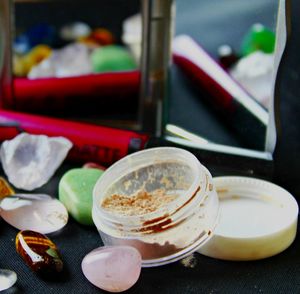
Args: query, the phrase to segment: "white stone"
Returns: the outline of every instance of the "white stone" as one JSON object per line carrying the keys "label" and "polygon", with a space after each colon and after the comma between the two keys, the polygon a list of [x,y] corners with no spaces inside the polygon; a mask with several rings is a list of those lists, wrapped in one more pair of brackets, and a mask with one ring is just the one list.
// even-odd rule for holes
{"label": "white stone", "polygon": [[67,155],[68,152],[72,146],[72,144],[68,139],[61,137],[48,137],[44,135],[30,135],[26,133],[22,133],[11,140],[3,141],[0,151],[0,156],[3,168],[9,180],[15,187],[29,191],[37,188],[48,182]]}
{"label": "white stone", "polygon": [[85,256],[82,262],[82,270],[86,278],[94,285],[104,290],[111,292],[122,292],[132,287],[137,281],[140,275],[141,269],[141,256],[138,250],[132,247],[126,246],[109,246],[107,247],[100,247],[94,250]]}
{"label": "white stone", "polygon": [[17,276],[15,272],[10,270],[4,269],[0,269],[0,291],[2,291],[10,288],[14,285],[17,280]]}
{"label": "white stone", "polygon": [[61,229],[68,223],[68,213],[64,205],[59,200],[52,198],[48,195],[42,194],[16,194],[16,195],[5,197],[0,203],[0,215],[7,223],[20,230],[32,230],[44,234],[52,233]]}
{"label": "white stone", "polygon": [[267,109],[271,98],[272,90],[273,68],[274,62],[274,54],[267,54],[260,51],[257,51],[252,53],[247,56],[240,59],[230,72],[234,79],[238,81],[247,91],[263,105],[264,105]]}
{"label": "white stone", "polygon": [[73,22],[75,23],[68,24],[62,27],[60,31],[60,36],[62,39],[70,42],[71,41],[75,41],[79,39],[79,38],[86,37],[91,34],[91,28],[86,23],[80,22]]}

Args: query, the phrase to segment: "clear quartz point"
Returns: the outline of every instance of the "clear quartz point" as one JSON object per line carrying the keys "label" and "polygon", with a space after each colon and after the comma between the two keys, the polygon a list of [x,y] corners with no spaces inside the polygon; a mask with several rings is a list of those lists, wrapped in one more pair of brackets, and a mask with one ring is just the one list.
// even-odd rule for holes
{"label": "clear quartz point", "polygon": [[17,276],[15,272],[10,270],[4,269],[0,269],[0,291],[2,291],[10,288],[14,285],[17,280]]}
{"label": "clear quartz point", "polygon": [[14,194],[16,195],[8,196],[1,200],[0,205],[0,215],[7,223],[20,230],[30,230],[45,234],[57,231],[64,227],[68,221],[68,213],[66,208],[60,201],[45,194]]}
{"label": "clear quartz point", "polygon": [[21,189],[30,191],[39,187],[48,182],[49,180],[66,157],[68,152],[72,146],[72,144],[68,139],[61,137],[48,137],[44,135],[30,135],[26,133],[22,133],[11,140],[4,141],[0,150],[0,157],[4,171],[7,176],[9,181],[16,187]]}

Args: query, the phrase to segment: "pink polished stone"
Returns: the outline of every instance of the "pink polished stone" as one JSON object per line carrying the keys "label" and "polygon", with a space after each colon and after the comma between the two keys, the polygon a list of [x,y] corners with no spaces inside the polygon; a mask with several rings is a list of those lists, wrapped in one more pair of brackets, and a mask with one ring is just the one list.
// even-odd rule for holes
{"label": "pink polished stone", "polygon": [[107,247],[100,247],[92,251],[83,258],[82,265],[82,270],[86,278],[94,285],[104,290],[111,292],[121,292],[126,290],[133,286],[138,280],[141,270],[141,256],[138,250],[132,247],[126,246],[109,246]]}

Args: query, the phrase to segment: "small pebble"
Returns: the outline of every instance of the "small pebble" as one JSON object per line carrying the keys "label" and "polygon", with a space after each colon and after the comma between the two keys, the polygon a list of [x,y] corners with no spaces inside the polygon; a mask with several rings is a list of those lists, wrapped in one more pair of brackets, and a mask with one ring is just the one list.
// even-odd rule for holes
{"label": "small pebble", "polygon": [[31,69],[42,61],[50,56],[52,52],[52,50],[49,46],[45,45],[38,45],[33,48],[25,55],[21,57],[14,59],[14,73],[18,76],[27,76]]}
{"label": "small pebble", "polygon": [[103,166],[93,162],[88,162],[86,163],[81,167],[86,168],[93,168],[98,169],[104,171],[106,168]]}
{"label": "small pebble", "polygon": [[114,45],[109,45],[94,50],[94,51],[91,55],[91,59],[93,70],[97,73],[115,71],[122,71],[133,70],[137,68],[136,64],[133,57],[125,47]]}
{"label": "small pebble", "polygon": [[226,69],[227,69],[234,65],[239,59],[238,55],[234,52],[233,48],[228,45],[221,45],[218,49],[218,58],[221,65]]}
{"label": "small pebble", "polygon": [[0,291],[2,291],[10,288],[14,285],[17,280],[17,276],[15,272],[10,270],[4,269],[0,269]]}
{"label": "small pebble", "polygon": [[126,246],[116,246],[114,247],[100,247],[94,250],[85,256],[82,262],[82,271],[86,278],[94,285],[104,290],[111,292],[122,292],[132,287],[137,281],[140,275],[141,269],[141,256],[138,250],[132,247]]}
{"label": "small pebble", "polygon": [[244,37],[242,41],[241,48],[241,56],[245,56],[252,53],[256,51],[261,51],[265,53],[272,53],[274,52],[275,44],[275,36],[274,32],[273,32],[265,26],[259,23],[255,23],[257,24],[252,25],[249,30]]}
{"label": "small pebble", "polygon": [[4,198],[0,203],[0,215],[7,223],[20,230],[33,230],[45,234],[57,231],[63,228],[68,223],[68,213],[66,208],[60,201],[45,194],[17,194]]}
{"label": "small pebble", "polygon": [[61,28],[60,32],[60,36],[63,40],[68,41],[75,41],[79,38],[85,37],[91,34],[91,29],[89,25],[85,23],[81,22],[75,22],[66,25]]}
{"label": "small pebble", "polygon": [[21,256],[27,265],[35,272],[44,276],[56,274],[62,272],[63,268],[63,263],[61,259],[60,255],[56,246],[51,240],[44,235],[30,230],[24,230],[26,231],[21,231],[17,234],[15,242],[16,248],[17,253]]}
{"label": "small pebble", "polygon": [[104,46],[113,44],[115,41],[115,39],[113,35],[109,30],[102,28],[98,28],[94,30],[93,31],[89,36],[83,37],[78,39],[79,42],[89,45],[91,45],[94,47]]}
{"label": "small pebble", "polygon": [[5,197],[15,194],[15,191],[14,190],[3,177],[0,177],[0,200]]}
{"label": "small pebble", "polygon": [[53,47],[57,41],[57,34],[55,28],[55,27],[45,24],[41,23],[31,27],[22,34],[17,36],[14,41],[13,46],[14,52],[21,54],[27,53],[31,48],[40,44],[49,45],[47,46]]}
{"label": "small pebble", "polygon": [[87,225],[93,225],[92,214],[93,195],[92,195],[94,186],[99,178],[103,174],[102,170],[91,168],[76,168],[68,171],[61,179],[59,185],[59,197],[60,201],[64,204],[69,212],[75,220],[82,224]]}

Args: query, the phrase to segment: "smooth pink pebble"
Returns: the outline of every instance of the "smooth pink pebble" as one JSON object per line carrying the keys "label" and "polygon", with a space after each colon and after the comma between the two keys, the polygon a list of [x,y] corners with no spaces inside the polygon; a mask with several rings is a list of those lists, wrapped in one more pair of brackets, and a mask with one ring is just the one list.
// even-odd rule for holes
{"label": "smooth pink pebble", "polygon": [[121,292],[126,290],[133,286],[137,281],[140,275],[141,269],[141,256],[138,250],[129,246],[106,246],[100,247],[92,251],[83,258],[82,265],[81,264],[83,273],[90,282],[101,289],[111,292]]}

